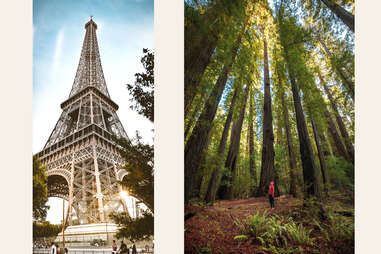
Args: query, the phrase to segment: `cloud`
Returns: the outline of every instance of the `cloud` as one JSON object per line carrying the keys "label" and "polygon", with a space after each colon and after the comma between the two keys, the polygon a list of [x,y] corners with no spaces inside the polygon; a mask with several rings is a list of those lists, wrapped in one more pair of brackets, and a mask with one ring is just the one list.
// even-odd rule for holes
{"label": "cloud", "polygon": [[64,36],[64,30],[65,29],[61,28],[58,33],[56,39],[54,57],[53,55],[52,73],[52,77],[53,79],[56,75],[59,67],[61,55],[62,55],[62,51]]}

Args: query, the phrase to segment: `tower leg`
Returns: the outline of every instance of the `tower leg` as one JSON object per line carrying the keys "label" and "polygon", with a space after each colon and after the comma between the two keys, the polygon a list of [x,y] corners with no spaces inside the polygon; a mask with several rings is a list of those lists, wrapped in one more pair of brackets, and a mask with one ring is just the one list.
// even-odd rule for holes
{"label": "tower leg", "polygon": [[71,174],[69,190],[69,203],[68,203],[69,225],[72,225],[72,208],[73,196],[73,192],[74,174],[74,154],[73,152],[73,157],[71,165]]}
{"label": "tower leg", "polygon": [[86,172],[85,167],[88,165],[84,165],[83,161],[81,164],[82,168],[82,211],[80,211],[79,211],[81,218],[85,219],[87,220],[83,222],[88,223],[87,218],[85,218],[85,213],[87,212],[83,212],[83,210],[86,210],[87,208],[86,189],[85,191],[86,181]]}
{"label": "tower leg", "polygon": [[93,150],[94,168],[95,172],[94,173],[96,181],[96,187],[97,195],[96,195],[98,202],[98,208],[101,222],[104,222],[104,214],[103,199],[103,195],[101,191],[100,175],[98,166],[98,162],[96,154],[96,147],[97,146],[93,145]]}
{"label": "tower leg", "polygon": [[[120,199],[123,207],[123,209],[127,214],[130,218],[131,217],[127,208],[127,206],[126,201],[122,198]],[[115,175],[118,181],[122,181],[122,179],[119,179],[117,172],[116,164],[114,162],[114,169]],[[118,192],[121,193],[122,189],[122,187],[119,183],[117,186],[118,186]]]}

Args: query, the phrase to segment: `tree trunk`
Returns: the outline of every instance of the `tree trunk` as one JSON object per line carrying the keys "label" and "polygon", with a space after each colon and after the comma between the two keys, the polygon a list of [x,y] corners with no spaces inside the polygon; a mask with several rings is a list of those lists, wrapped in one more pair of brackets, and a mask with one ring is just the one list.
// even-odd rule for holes
{"label": "tree trunk", "polygon": [[297,192],[296,189],[296,173],[295,173],[297,168],[296,166],[296,162],[294,150],[291,133],[290,128],[289,118],[287,108],[285,102],[285,94],[283,90],[281,92],[281,96],[282,108],[285,126],[287,142],[289,156],[290,174],[290,187],[289,192],[292,196],[296,197]]}
{"label": "tree trunk", "polygon": [[[251,92],[249,100],[250,104],[249,121],[248,125],[249,133],[249,166],[250,174],[252,178],[252,187],[250,195],[253,195],[256,187],[257,185],[257,178],[255,164],[255,160],[254,139],[254,103],[253,92]],[[250,90],[253,91],[253,90],[254,89]]]}
{"label": "tree trunk", "polygon": [[[332,153],[335,157],[339,157],[342,156],[339,152],[337,148],[337,145],[335,144],[335,140],[333,136],[333,132],[330,128],[329,123],[327,129],[329,144],[332,151]],[[328,124],[328,120],[327,118],[327,122]]]}
{"label": "tree trunk", "polygon": [[195,110],[193,110],[192,114],[189,119],[187,126],[184,133],[184,140],[188,139],[187,138],[193,122],[197,121],[197,115],[200,110],[201,110],[203,105],[207,98],[208,93],[205,93],[202,99],[200,99],[199,103],[196,105]]}
{"label": "tree trunk", "polygon": [[[204,175],[206,168],[205,170],[206,157],[207,157],[206,155],[202,157],[200,162],[199,165],[199,169],[196,175],[194,176],[195,180],[195,186],[192,195],[194,197],[201,197],[200,194],[202,184]],[[205,146],[205,153],[207,153],[211,140],[212,131],[210,131],[208,136],[207,138],[207,142]]]}
{"label": "tree trunk", "polygon": [[242,128],[249,90],[249,85],[246,85],[245,94],[244,92],[244,97],[241,103],[241,107],[239,116],[237,120],[233,122],[233,125],[231,133],[230,144],[229,150],[225,164],[225,166],[232,174],[226,179],[231,184],[228,186],[220,186],[219,197],[223,199],[229,199],[229,200],[233,199],[233,185],[235,181],[236,175],[236,167],[238,156]]}
{"label": "tree trunk", "polygon": [[299,93],[297,88],[295,79],[295,75],[292,68],[290,68],[290,65],[287,48],[284,48],[286,59],[288,66],[293,97],[296,117],[297,127],[300,147],[300,151],[303,170],[304,188],[304,192],[309,196],[316,196],[320,199],[320,191],[318,182],[317,171],[314,159],[314,156],[309,137],[308,133],[304,114]]}
{"label": "tree trunk", "polygon": [[327,111],[326,109],[325,114],[327,121],[329,128],[328,126],[328,131],[329,131],[332,137],[336,148],[339,155],[349,162],[351,162],[350,158],[341,139],[339,135],[335,124],[328,110]]}
{"label": "tree trunk", "polygon": [[207,192],[205,197],[205,201],[212,204],[214,203],[217,190],[218,186],[218,182],[221,166],[222,168],[223,157],[226,145],[228,135],[234,111],[235,103],[237,98],[239,86],[238,85],[235,89],[231,103],[230,107],[225,123],[223,131],[219,145],[218,150],[216,163],[218,163],[214,169],[210,180],[208,186]]}
{"label": "tree trunk", "polygon": [[232,55],[230,61],[224,67],[206,103],[203,111],[198,120],[190,138],[189,139],[185,147],[184,162],[185,179],[184,184],[184,199],[186,204],[192,196],[192,192],[194,189],[194,177],[197,173],[199,169],[200,163],[205,155],[205,150],[207,143],[207,138],[212,128],[213,121],[217,110],[218,105],[220,100],[228,78],[230,70],[235,60],[243,34],[246,28],[246,23],[245,23],[232,49]]}
{"label": "tree trunk", "polygon": [[262,158],[260,178],[260,182],[257,191],[257,196],[265,196],[267,193],[267,189],[271,181],[275,181],[274,158],[275,153],[274,150],[274,139],[272,117],[271,96],[270,83],[268,61],[267,41],[264,38],[264,108],[263,115],[264,113],[263,122],[263,135],[262,154]]}
{"label": "tree trunk", "polygon": [[331,0],[320,0],[340,19],[353,33],[354,31],[354,15],[347,11],[343,8]]}
{"label": "tree trunk", "polygon": [[185,59],[185,70],[184,91],[184,117],[186,117],[190,109],[193,100],[198,90],[200,82],[205,70],[208,65],[210,61],[211,56],[215,48],[214,42],[209,42],[209,44],[204,44],[204,47],[201,47],[197,53],[199,54],[193,62],[194,63],[189,63],[189,59]]}
{"label": "tree trunk", "polygon": [[318,153],[318,156],[320,163],[321,172],[323,180],[325,193],[329,194],[328,193],[328,186],[327,169],[325,161],[323,149],[321,145],[317,128],[315,123],[311,115],[311,122],[312,126],[316,145]]}
{"label": "tree trunk", "polygon": [[330,156],[331,154],[329,147],[329,145],[325,136],[323,132],[319,133],[320,138],[323,151],[323,155],[326,157]]}
{"label": "tree trunk", "polygon": [[320,72],[319,74],[319,78],[330,101],[331,105],[332,108],[335,114],[336,121],[338,125],[340,132],[345,144],[346,150],[348,154],[350,160],[354,165],[354,149],[352,144],[349,139],[349,136],[343,121],[339,113],[337,106],[329,89],[326,84],[322,78]]}
{"label": "tree trunk", "polygon": [[340,66],[338,66],[336,62],[335,63],[334,58],[330,51],[327,47],[323,41],[324,40],[319,40],[324,50],[330,59],[331,62],[333,66],[336,70],[338,74],[344,83],[344,85],[347,90],[353,101],[355,101],[354,92],[355,94],[354,83],[347,76],[343,71]]}
{"label": "tree trunk", "polygon": [[231,2],[228,0],[220,0],[216,1],[211,1],[209,6],[206,6],[204,14],[201,14],[193,12],[196,18],[191,15],[185,20],[185,37],[184,42],[185,46],[184,59],[184,117],[186,117],[190,109],[193,100],[195,96],[200,89],[200,82],[215,50],[220,36],[223,33],[227,23],[233,18],[233,16],[242,11],[244,12],[245,4],[237,3],[242,9],[233,11],[225,6]]}
{"label": "tree trunk", "polygon": [[[217,20],[218,16],[223,14],[216,12],[212,7],[204,13],[206,14],[201,14],[194,12],[194,14],[198,18],[192,18],[194,16],[186,17],[184,36],[185,36],[184,69],[184,116],[186,117],[190,109],[193,100],[198,90],[200,82],[205,70],[209,63],[214,50],[216,47],[218,40],[218,35],[221,31],[222,26],[216,25],[214,26],[210,25]],[[201,28],[208,31],[202,32]]]}

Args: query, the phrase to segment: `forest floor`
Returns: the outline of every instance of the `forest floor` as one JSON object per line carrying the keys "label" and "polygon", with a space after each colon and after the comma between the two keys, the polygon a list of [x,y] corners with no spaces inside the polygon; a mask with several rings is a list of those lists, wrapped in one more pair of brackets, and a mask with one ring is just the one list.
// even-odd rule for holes
{"label": "forest floor", "polygon": [[[247,254],[284,253],[354,253],[354,213],[353,196],[341,193],[334,193],[324,200],[324,211],[328,216],[319,217],[319,212],[311,208],[304,206],[302,200],[286,195],[275,198],[275,210],[270,210],[268,197],[258,197],[241,200],[225,201],[217,201],[212,207],[201,203],[194,203],[185,207],[185,253],[193,254],[210,253],[243,253]],[[265,216],[266,220],[272,217],[282,222],[291,221],[297,225],[301,225],[305,229],[307,237],[299,236],[285,241],[271,240],[264,243],[247,229],[249,224],[248,217],[256,214]]]}

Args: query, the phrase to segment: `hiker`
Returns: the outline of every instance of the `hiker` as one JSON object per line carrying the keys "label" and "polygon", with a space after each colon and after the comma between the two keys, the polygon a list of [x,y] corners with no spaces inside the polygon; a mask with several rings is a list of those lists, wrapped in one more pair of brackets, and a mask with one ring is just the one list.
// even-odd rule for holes
{"label": "hiker", "polygon": [[115,241],[116,240],[113,240],[112,247],[112,254],[116,254],[117,250],[117,245]]}
{"label": "hiker", "polygon": [[271,181],[268,192],[269,196],[270,205],[272,210],[273,210],[275,205],[274,202],[274,183],[275,182]]}
{"label": "hiker", "polygon": [[51,245],[51,252],[49,253],[53,254],[57,254],[56,247],[54,244],[54,242],[52,242]]}

